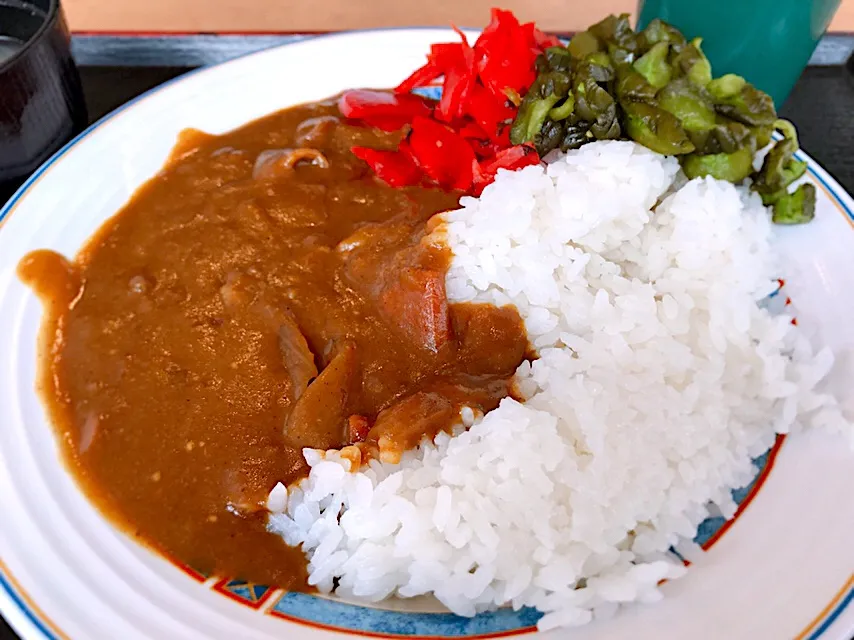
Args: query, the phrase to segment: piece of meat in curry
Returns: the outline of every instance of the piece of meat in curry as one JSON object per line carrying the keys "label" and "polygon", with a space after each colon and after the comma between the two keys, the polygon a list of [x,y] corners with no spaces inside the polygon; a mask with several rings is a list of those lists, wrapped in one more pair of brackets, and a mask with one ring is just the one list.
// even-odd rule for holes
{"label": "piece of meat in curry", "polygon": [[24,258],[18,271],[45,302],[41,386],[67,463],[91,499],[119,526],[166,555],[199,570],[292,589],[305,589],[305,558],[264,529],[266,495],[277,482],[290,483],[307,472],[301,447],[336,448],[360,442],[358,451],[390,459],[458,420],[462,404],[489,411],[510,392],[510,379],[529,347],[516,309],[447,304],[443,281],[450,255],[428,235],[428,221],[435,213],[455,207],[458,195],[425,188],[393,189],[378,182],[349,150],[353,145],[393,148],[399,137],[342,123],[334,100],[288,109],[221,136],[186,131],[165,168],[138,190],[130,202],[98,231],[73,262],[46,250]]}

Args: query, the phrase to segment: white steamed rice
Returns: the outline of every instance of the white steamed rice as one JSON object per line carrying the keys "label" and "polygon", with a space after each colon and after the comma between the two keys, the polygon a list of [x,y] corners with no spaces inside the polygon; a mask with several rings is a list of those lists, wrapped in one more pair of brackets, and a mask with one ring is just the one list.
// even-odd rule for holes
{"label": "white steamed rice", "polygon": [[465,198],[439,229],[455,253],[446,282],[450,300],[516,305],[541,358],[516,371],[525,404],[508,399],[485,417],[461,416],[470,428],[423,445],[395,466],[374,461],[358,472],[334,452],[305,451],[310,477],[286,492],[280,485],[271,495],[269,529],[302,546],[309,558],[310,583],[325,591],[367,600],[432,594],[452,611],[467,616],[503,605],[532,606],[545,613],[539,628],[578,625],[612,613],[623,603],[657,601],[659,581],[680,577],[686,569],[667,552],[672,545],[684,549],[709,513],[735,514],[730,490],[746,485],[756,473],[750,459],[769,449],[776,434],[817,426],[852,435],[833,398],[814,389],[834,363],[828,350],[815,354],[786,314],[772,314],[760,305],[781,274],[772,248],[770,217],[758,198],[745,189],[710,179],[685,182],[676,161],[629,142],[597,142],[556,158],[547,166],[502,173],[480,198]]}

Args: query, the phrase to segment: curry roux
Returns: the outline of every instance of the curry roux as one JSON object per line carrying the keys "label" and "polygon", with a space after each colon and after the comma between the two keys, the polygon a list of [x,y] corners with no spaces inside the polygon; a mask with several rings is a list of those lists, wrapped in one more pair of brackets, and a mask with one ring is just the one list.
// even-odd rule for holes
{"label": "curry roux", "polygon": [[[267,493],[277,482],[290,483],[307,472],[299,446],[340,447],[361,439],[367,450],[409,448],[455,421],[463,402],[488,412],[509,392],[509,379],[526,354],[527,340],[516,309],[446,304],[443,283],[449,255],[426,234],[431,215],[456,206],[459,195],[426,188],[392,189],[378,182],[348,150],[354,145],[393,148],[400,137],[341,122],[334,100],[287,109],[221,136],[185,131],[166,166],[93,236],[73,262],[51,251],[35,251],[20,262],[18,275],[37,292],[45,305],[39,388],[55,426],[66,463],[89,497],[117,526],[171,558],[201,571],[297,590],[307,588],[304,555],[265,530]],[[281,161],[293,148],[314,149],[296,163]],[[369,432],[354,433],[353,424]]]}

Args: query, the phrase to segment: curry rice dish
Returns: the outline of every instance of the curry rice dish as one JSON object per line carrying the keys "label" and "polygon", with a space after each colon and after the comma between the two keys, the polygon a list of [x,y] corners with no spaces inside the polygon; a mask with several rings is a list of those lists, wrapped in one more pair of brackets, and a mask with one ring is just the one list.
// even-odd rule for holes
{"label": "curry rice dish", "polygon": [[[370,601],[431,594],[454,613],[469,616],[501,606],[537,608],[540,629],[578,625],[613,614],[623,603],[656,601],[660,582],[686,573],[670,548],[690,549],[700,523],[711,514],[735,515],[732,492],[756,475],[751,459],[768,450],[776,436],[814,426],[851,436],[835,398],[816,387],[834,365],[830,350],[815,352],[792,318],[763,304],[787,269],[774,252],[772,224],[805,224],[815,215],[815,187],[803,182],[795,127],[778,118],[770,98],[736,75],[713,78],[700,44],[659,20],[634,33],[626,16],[610,16],[565,44],[496,9],[477,42],[441,43],[394,92],[361,90],[282,111],[220,136],[184,131],[165,167],[90,239],[73,261],[45,249],[24,257],[18,273],[44,301],[39,387],[69,468],[89,498],[123,531],[176,562],[219,576]],[[433,102],[411,92],[442,77],[443,98]],[[777,131],[781,134],[758,169],[753,160]]]}

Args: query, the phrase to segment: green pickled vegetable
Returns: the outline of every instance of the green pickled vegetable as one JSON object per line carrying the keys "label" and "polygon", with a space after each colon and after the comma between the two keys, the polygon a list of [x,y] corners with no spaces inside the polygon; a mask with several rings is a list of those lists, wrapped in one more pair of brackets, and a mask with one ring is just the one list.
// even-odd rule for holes
{"label": "green pickled vegetable", "polygon": [[787,187],[800,178],[805,174],[808,166],[806,161],[802,161],[792,160],[784,167],[781,173],[781,183]]}
{"label": "green pickled vegetable", "polygon": [[513,144],[523,144],[532,141],[542,128],[552,107],[561,97],[553,95],[546,98],[526,102],[524,99],[519,109],[517,117],[511,129],[510,139]]}
{"label": "green pickled vegetable", "polygon": [[798,142],[795,128],[790,122],[783,120],[777,120],[774,127],[784,134],[783,139],[775,143],[766,156],[760,169],[755,178],[754,189],[762,196],[764,204],[769,204],[779,201],[786,193],[788,187],[806,172],[806,162],[794,160],[794,155],[798,148]]}
{"label": "green pickled vegetable", "polygon": [[772,220],[775,224],[791,225],[808,223],[815,217],[816,193],[814,185],[807,183],[801,185],[797,190],[778,199],[773,205]]}
{"label": "green pickled vegetable", "polygon": [[639,35],[639,45],[644,52],[657,43],[665,42],[671,44],[680,45],[686,42],[684,36],[674,27],[659,19],[653,19]]}
{"label": "green pickled vegetable", "polygon": [[608,50],[608,54],[615,64],[630,64],[635,59],[636,55],[634,51],[630,51],[612,43],[607,44]]}
{"label": "green pickled vegetable", "polygon": [[584,58],[588,55],[602,50],[602,46],[597,37],[589,31],[584,31],[573,36],[570,40],[568,47],[568,52],[572,57],[580,60]]}
{"label": "green pickled vegetable", "polygon": [[629,14],[622,14],[618,16],[610,15],[598,23],[594,24],[587,30],[591,33],[600,41],[609,45],[633,52],[637,50],[637,38],[635,33],[631,27]]}
{"label": "green pickled vegetable", "polygon": [[575,106],[575,100],[574,96],[571,92],[563,103],[551,109],[549,113],[549,118],[555,121],[563,120],[569,117],[573,114]]}
{"label": "green pickled vegetable", "polygon": [[[599,51],[599,52],[592,53],[585,57],[585,61],[594,66],[611,71],[609,79],[613,76],[613,65],[611,59],[607,53]],[[598,80],[602,82],[606,80]]]}
{"label": "green pickled vegetable", "polygon": [[735,96],[741,92],[746,83],[743,77],[732,74],[727,74],[709,82],[707,88],[711,95],[718,100],[724,100]]}
{"label": "green pickled vegetable", "polygon": [[774,203],[787,194],[788,187],[805,174],[807,167],[807,163],[793,160],[780,169],[777,175],[777,179],[774,186],[770,186],[765,182],[761,182],[757,180],[756,190],[762,197],[763,204],[769,205]]}
{"label": "green pickled vegetable", "polygon": [[550,71],[561,71],[568,74],[571,70],[573,59],[568,49],[560,46],[554,46],[547,49],[537,58],[536,63],[538,73],[544,73]]}
{"label": "green pickled vegetable", "polygon": [[560,147],[565,135],[567,126],[565,122],[550,119],[545,122],[540,132],[534,137],[533,142],[536,149],[541,157],[552,151]]}
{"label": "green pickled vegetable", "polygon": [[660,91],[658,95],[658,105],[678,118],[686,131],[708,131],[716,127],[716,118],[714,108],[710,101],[703,97],[690,82],[680,79],[672,82]]}
{"label": "green pickled vegetable", "polygon": [[670,45],[665,42],[658,42],[651,49],[633,63],[634,69],[644,77],[648,83],[657,88],[662,88],[671,80],[672,74],[672,69],[667,60]]}
{"label": "green pickled vegetable", "polygon": [[622,129],[617,114],[616,104],[612,102],[612,106],[593,123],[590,128],[590,133],[598,140],[613,140],[621,138]]}
{"label": "green pickled vegetable", "polygon": [[611,64],[610,59],[604,54],[596,53],[588,56],[583,60],[578,62],[574,69],[574,77],[576,82],[592,80],[599,83],[605,83],[613,80],[615,73],[614,68]]}
{"label": "green pickled vegetable", "polygon": [[774,130],[773,126],[765,126],[761,127],[756,127],[752,130],[755,137],[757,149],[761,149],[771,142],[772,136]]}
{"label": "green pickled vegetable", "polygon": [[[679,156],[685,174],[692,178],[706,176],[738,183],[751,177],[752,189],[761,195],[764,204],[774,207],[774,221],[788,224],[807,220],[813,216],[815,195],[813,188],[801,187],[791,194],[787,191],[805,172],[806,164],[793,158],[798,146],[796,131],[789,121],[778,120],[771,98],[734,73],[715,78],[699,37],[689,42],[675,27],[655,19],[637,34],[631,28],[628,15],[609,16],[574,36],[567,47],[548,47],[536,60],[537,78],[521,101],[509,135],[514,144],[532,143],[542,156],[555,149],[570,150],[596,140],[629,138],[661,154]],[[760,170],[753,170],[753,160],[757,150],[772,144]],[[771,144],[774,131],[782,132],[784,139]]]}
{"label": "green pickled vegetable", "polygon": [[601,43],[608,56],[617,64],[628,62],[635,58],[638,51],[637,37],[631,27],[628,14],[622,14],[618,16],[609,16],[587,30]]}
{"label": "green pickled vegetable", "polygon": [[571,149],[575,149],[580,147],[584,144],[593,140],[593,136],[589,130],[590,124],[583,121],[567,126],[565,130],[564,136],[560,144],[561,151],[567,151]]}
{"label": "green pickled vegetable", "polygon": [[656,152],[667,155],[678,155],[692,152],[695,148],[677,118],[670,113],[655,106],[643,103],[628,103],[623,105],[626,115],[625,129],[630,138]]}
{"label": "green pickled vegetable", "polygon": [[733,96],[717,101],[716,110],[729,118],[750,126],[766,126],[771,125],[776,121],[777,117],[773,102],[769,95],[762,92],[751,85],[745,84],[739,92]]}
{"label": "green pickled vegetable", "polygon": [[624,64],[617,67],[616,74],[617,79],[615,87],[615,92],[620,102],[654,102],[656,98],[657,89],[648,83],[644,77],[634,69],[631,65]]}
{"label": "green pickled vegetable", "polygon": [[732,153],[745,146],[749,146],[753,154],[757,147],[752,129],[741,123],[719,117],[714,127],[709,133],[710,134],[702,148],[697,148],[703,153]]}
{"label": "green pickled vegetable", "polygon": [[774,123],[774,128],[782,133],[785,140],[786,139],[793,140],[797,146],[798,138],[796,129],[790,121],[783,119],[777,119]]}
{"label": "green pickled vegetable", "polygon": [[692,154],[682,157],[682,168],[687,177],[691,179],[701,177],[710,176],[714,178],[735,183],[741,182],[751,174],[752,170],[753,150],[749,147],[744,147],[732,153],[722,153],[706,155]]}
{"label": "green pickled vegetable", "polygon": [[714,110],[701,100],[689,94],[677,93],[665,95],[659,98],[659,106],[677,117],[686,131],[708,131],[715,127]]}
{"label": "green pickled vegetable", "polygon": [[[578,117],[585,120],[591,121],[595,119],[597,114],[596,104],[600,102],[603,108],[607,100],[602,94],[603,89],[592,79],[588,79],[586,82],[582,80],[575,83],[573,90],[575,105],[575,111]],[[588,97],[588,90],[593,95]]]}
{"label": "green pickled vegetable", "polygon": [[702,40],[696,37],[692,42],[681,48],[675,56],[673,61],[674,67],[678,68],[693,85],[704,89],[712,81],[711,66],[708,60],[700,48]]}
{"label": "green pickled vegetable", "polygon": [[695,153],[703,155],[709,155],[719,153],[720,149],[714,144],[710,134],[712,133],[708,130],[700,131],[685,131],[689,139],[695,147]]}
{"label": "green pickled vegetable", "polygon": [[618,119],[616,104],[612,96],[592,78],[588,77],[585,81],[578,82],[573,89],[575,100],[575,113],[579,119],[590,122],[590,131],[595,139],[613,139],[619,137],[621,131]]}
{"label": "green pickled vegetable", "polygon": [[543,126],[551,109],[569,93],[569,76],[559,72],[553,71],[539,75],[521,102],[515,121],[511,128],[510,137],[512,144],[523,144],[532,141]]}

